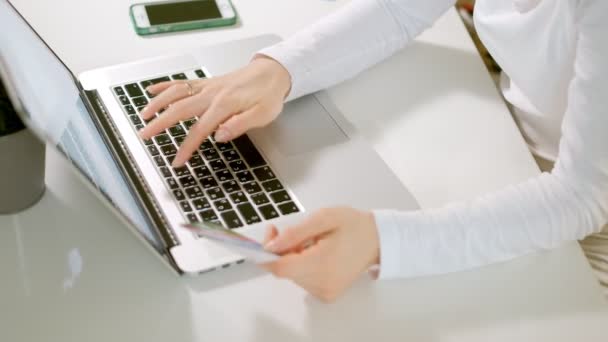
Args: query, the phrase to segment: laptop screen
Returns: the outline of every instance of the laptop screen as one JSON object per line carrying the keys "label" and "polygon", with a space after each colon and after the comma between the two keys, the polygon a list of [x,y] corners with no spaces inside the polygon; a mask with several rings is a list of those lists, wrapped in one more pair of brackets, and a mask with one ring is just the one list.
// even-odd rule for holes
{"label": "laptop screen", "polygon": [[9,76],[1,81],[15,91],[23,110],[21,114],[26,124],[46,140],[47,144],[56,147],[109,201],[114,206],[138,229],[142,236],[160,252],[163,246],[151,222],[147,219],[136,198],[130,191],[126,181],[95,125],[79,95],[78,89],[70,72],[12,7],[4,0],[0,0],[0,67],[4,68],[3,72]]}

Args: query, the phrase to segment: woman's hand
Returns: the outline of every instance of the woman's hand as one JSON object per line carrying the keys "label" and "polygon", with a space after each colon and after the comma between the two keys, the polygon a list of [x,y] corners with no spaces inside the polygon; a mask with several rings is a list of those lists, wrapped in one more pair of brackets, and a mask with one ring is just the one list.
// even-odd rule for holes
{"label": "woman's hand", "polygon": [[140,131],[140,136],[144,139],[148,139],[179,122],[197,116],[200,120],[191,128],[187,137],[181,145],[173,163],[174,167],[183,165],[206,138],[215,131],[215,139],[220,142],[230,141],[252,128],[264,126],[276,118],[283,108],[283,102],[290,88],[291,80],[288,71],[275,60],[259,55],[249,65],[223,76],[198,80],[165,82],[150,86],[146,90],[152,94],[157,95],[141,113],[142,117],[146,120],[153,118],[157,112],[167,109]]}
{"label": "woman's hand", "polygon": [[374,217],[372,213],[349,208],[321,209],[296,226],[288,228],[279,234],[275,227],[270,227],[266,235],[265,248],[269,251],[283,256],[278,260],[262,266],[278,277],[290,279],[321,300],[328,302],[332,301],[340,295],[364,272],[379,262],[379,241]]}

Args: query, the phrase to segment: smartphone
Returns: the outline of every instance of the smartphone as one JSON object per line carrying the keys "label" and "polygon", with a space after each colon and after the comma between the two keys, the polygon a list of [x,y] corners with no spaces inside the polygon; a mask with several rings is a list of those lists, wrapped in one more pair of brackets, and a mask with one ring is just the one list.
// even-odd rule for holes
{"label": "smartphone", "polygon": [[241,234],[237,233],[218,224],[210,222],[195,222],[181,225],[199,236],[219,244],[225,248],[246,258],[255,263],[265,263],[277,260],[279,256],[265,250],[262,244]]}
{"label": "smartphone", "polygon": [[140,35],[148,35],[162,33],[190,30],[213,27],[235,25],[237,17],[236,12],[230,0],[177,0],[175,1],[165,1],[133,4],[130,8],[130,16],[136,31]]}

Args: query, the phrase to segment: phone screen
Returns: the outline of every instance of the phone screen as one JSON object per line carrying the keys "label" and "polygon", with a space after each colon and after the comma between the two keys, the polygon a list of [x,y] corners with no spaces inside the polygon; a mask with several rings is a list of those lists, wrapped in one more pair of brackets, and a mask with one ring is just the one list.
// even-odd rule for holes
{"label": "phone screen", "polygon": [[195,0],[193,1],[185,1],[172,3],[150,4],[145,6],[149,21],[151,26],[183,22],[205,20],[210,19],[221,18],[222,16],[215,0]]}

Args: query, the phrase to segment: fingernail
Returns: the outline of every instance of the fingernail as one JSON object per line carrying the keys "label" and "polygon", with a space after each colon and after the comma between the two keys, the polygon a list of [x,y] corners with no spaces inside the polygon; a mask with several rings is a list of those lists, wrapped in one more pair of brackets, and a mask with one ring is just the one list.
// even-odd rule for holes
{"label": "fingernail", "polygon": [[215,140],[219,142],[227,142],[230,138],[230,133],[227,129],[223,128],[220,128],[216,131],[215,136]]}
{"label": "fingernail", "polygon": [[274,240],[269,241],[264,247],[265,250],[275,253],[279,251],[278,244],[276,239],[272,239]]}
{"label": "fingernail", "polygon": [[171,164],[171,166],[175,168],[180,167],[184,164],[182,163],[180,158],[177,156],[176,156]]}

